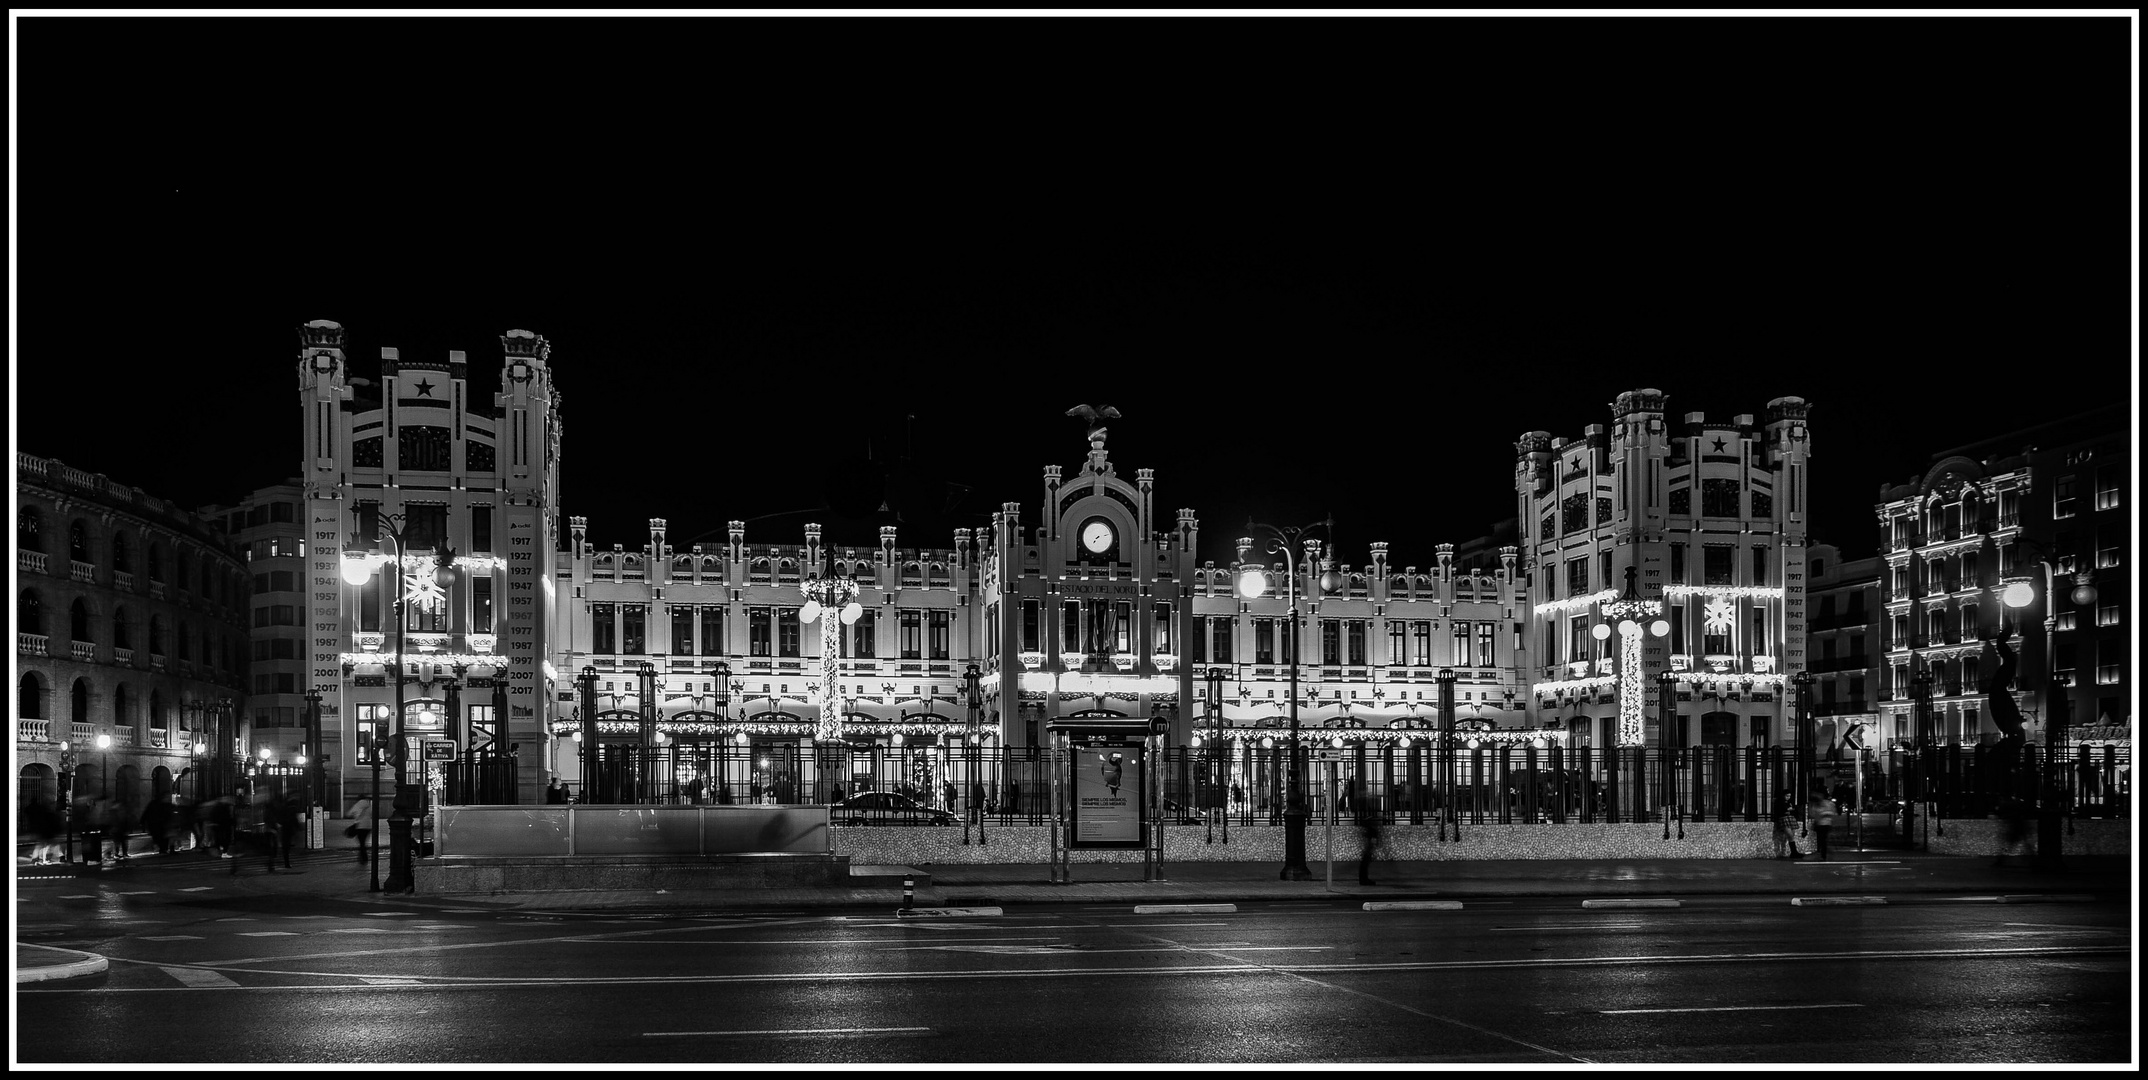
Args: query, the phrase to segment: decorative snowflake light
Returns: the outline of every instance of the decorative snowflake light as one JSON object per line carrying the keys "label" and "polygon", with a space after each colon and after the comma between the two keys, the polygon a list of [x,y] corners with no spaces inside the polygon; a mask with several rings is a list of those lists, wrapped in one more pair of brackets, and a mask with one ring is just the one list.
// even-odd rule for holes
{"label": "decorative snowflake light", "polygon": [[1719,634],[1728,633],[1732,625],[1735,612],[1733,603],[1727,598],[1718,596],[1710,599],[1704,609],[1704,621],[1709,632]]}

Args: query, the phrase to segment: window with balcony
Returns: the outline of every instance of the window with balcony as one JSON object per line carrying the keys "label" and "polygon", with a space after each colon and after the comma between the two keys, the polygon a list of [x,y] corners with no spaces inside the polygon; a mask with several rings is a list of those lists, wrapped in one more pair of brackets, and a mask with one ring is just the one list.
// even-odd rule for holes
{"label": "window with balcony", "polygon": [[45,550],[42,545],[42,521],[40,513],[36,507],[25,506],[18,509],[18,546],[20,550],[41,553]]}
{"label": "window with balcony", "polygon": [[35,590],[27,589],[18,594],[18,632],[43,636],[45,629],[41,597]]}

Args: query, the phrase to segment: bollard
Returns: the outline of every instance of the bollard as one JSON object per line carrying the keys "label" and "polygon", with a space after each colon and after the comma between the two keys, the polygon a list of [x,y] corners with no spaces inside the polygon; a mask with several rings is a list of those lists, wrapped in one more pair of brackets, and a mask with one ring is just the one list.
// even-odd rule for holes
{"label": "bollard", "polygon": [[913,910],[913,898],[914,880],[910,875],[906,875],[903,884],[903,911]]}

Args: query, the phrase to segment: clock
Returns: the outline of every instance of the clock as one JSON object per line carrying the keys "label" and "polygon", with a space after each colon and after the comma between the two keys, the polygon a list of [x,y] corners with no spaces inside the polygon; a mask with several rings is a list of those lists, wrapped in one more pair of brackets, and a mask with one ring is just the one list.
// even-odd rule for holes
{"label": "clock", "polygon": [[1103,554],[1112,548],[1115,542],[1115,533],[1111,525],[1102,518],[1092,518],[1081,527],[1079,535],[1082,546],[1091,554]]}

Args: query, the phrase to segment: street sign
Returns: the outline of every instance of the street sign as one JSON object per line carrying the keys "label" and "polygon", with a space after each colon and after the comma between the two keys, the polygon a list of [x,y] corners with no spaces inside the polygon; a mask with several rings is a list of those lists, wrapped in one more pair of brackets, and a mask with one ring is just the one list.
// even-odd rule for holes
{"label": "street sign", "polygon": [[427,740],[424,744],[424,759],[428,761],[451,761],[455,759],[456,745],[453,741]]}

